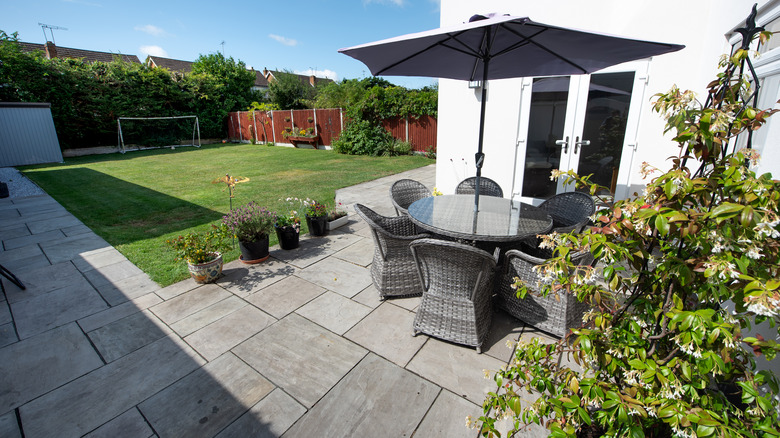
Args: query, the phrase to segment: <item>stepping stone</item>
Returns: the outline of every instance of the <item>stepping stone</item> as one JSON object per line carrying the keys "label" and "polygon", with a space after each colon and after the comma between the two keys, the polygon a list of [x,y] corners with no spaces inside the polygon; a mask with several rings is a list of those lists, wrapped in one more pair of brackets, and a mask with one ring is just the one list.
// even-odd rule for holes
{"label": "stepping stone", "polygon": [[219,434],[216,438],[243,438],[247,437],[260,438],[274,438],[279,437],[302,416],[306,413],[306,409],[278,387],[237,420]]}
{"label": "stepping stone", "polygon": [[320,325],[337,334],[342,335],[370,313],[372,309],[335,293],[327,291],[296,311],[300,315]]}
{"label": "stepping stone", "polygon": [[300,403],[310,408],[365,356],[367,350],[293,313],[257,334],[231,350],[239,357],[283,389]]}
{"label": "stepping stone", "polygon": [[246,406],[252,406],[273,390],[274,386],[256,371],[232,354],[228,353],[201,368],[140,404],[139,408],[160,437],[206,437],[213,436],[231,423],[246,411]]}
{"label": "stepping stone", "polygon": [[0,411],[4,412],[14,409],[35,398],[91,371],[104,364],[76,324],[70,324],[24,340],[0,349],[0,389]]}
{"label": "stepping stone", "polygon": [[170,334],[171,330],[149,311],[144,310],[114,322],[88,333],[89,337],[104,359],[108,363],[126,355]]}
{"label": "stepping stone", "polygon": [[297,437],[326,436],[330,437],[375,436],[389,436],[393,437],[410,436],[423,418],[435,399],[440,390],[437,386],[373,354],[369,354],[299,421],[287,432],[284,436]]}
{"label": "stepping stone", "polygon": [[423,345],[427,339],[422,336],[413,336],[413,325],[415,314],[409,311],[385,302],[349,331],[345,336],[356,343],[402,367],[406,365]]}
{"label": "stepping stone", "polygon": [[168,336],[58,388],[26,404],[19,409],[26,438],[61,436],[80,436],[115,418],[203,365],[204,361],[188,346],[176,336]]}
{"label": "stepping stone", "polygon": [[331,257],[317,263],[304,269],[296,275],[302,278],[313,283],[344,296],[350,298],[356,295],[372,283],[369,270],[365,268]]}
{"label": "stepping stone", "polygon": [[326,290],[296,276],[290,276],[286,278],[246,297],[247,301],[278,319],[282,318],[323,293]]}

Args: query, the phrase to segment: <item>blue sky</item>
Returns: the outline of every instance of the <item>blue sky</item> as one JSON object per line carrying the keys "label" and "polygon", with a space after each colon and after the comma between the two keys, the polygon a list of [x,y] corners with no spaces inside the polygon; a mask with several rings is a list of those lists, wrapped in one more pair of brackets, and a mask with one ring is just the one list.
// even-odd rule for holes
{"label": "blue sky", "polygon": [[[440,0],[351,0],[223,1],[113,0],[1,0],[0,29],[8,33],[18,31],[21,42],[44,43],[44,32],[39,23],[67,28],[53,31],[57,46],[136,55],[143,61],[148,54],[193,62],[200,55],[224,50],[226,56],[239,60],[256,69],[288,70],[303,74],[312,72],[338,80],[371,75],[362,63],[336,51],[341,48],[439,27]],[[386,77],[393,83],[412,88],[435,84],[435,78]],[[45,38],[51,40],[51,32],[47,29]]]}

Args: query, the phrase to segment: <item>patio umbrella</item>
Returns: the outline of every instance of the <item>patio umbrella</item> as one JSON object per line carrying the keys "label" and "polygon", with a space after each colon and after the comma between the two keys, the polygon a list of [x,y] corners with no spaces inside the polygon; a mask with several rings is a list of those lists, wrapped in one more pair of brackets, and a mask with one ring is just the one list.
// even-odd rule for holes
{"label": "patio umbrella", "polygon": [[478,209],[479,195],[479,181],[484,158],[483,147],[486,100],[486,84],[488,80],[520,77],[587,74],[613,65],[683,49],[682,45],[643,41],[537,23],[526,17],[490,15],[492,16],[473,15],[468,23],[398,37],[338,50],[364,63],[373,75],[433,77],[482,82],[478,148],[475,155],[476,175],[475,213]]}

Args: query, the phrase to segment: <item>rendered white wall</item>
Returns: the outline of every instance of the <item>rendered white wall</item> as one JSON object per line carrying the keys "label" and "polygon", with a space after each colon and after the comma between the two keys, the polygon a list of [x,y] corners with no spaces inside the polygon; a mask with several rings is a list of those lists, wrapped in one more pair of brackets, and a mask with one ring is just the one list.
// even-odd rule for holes
{"label": "rendered white wall", "polygon": [[[715,77],[719,56],[730,49],[724,34],[746,19],[755,0],[678,1],[674,0],[639,1],[611,0],[560,0],[553,3],[522,0],[484,0],[478,3],[464,0],[441,0],[441,26],[451,25],[467,21],[474,14],[498,13],[529,17],[537,22],[635,38],[687,45],[682,51],[656,57],[650,62],[648,87],[645,92],[645,101],[642,106],[637,138],[639,147],[633,158],[629,179],[629,193],[640,192],[646,183],[639,174],[639,167],[644,160],[664,170],[670,167],[666,159],[679,151],[676,145],[663,135],[663,120],[651,110],[650,97],[657,93],[666,92],[675,84],[682,89],[693,89],[704,100],[706,84]],[[443,193],[452,193],[457,183],[464,178],[475,174],[474,157],[477,147],[479,104],[478,94],[464,82],[442,79],[439,84],[438,148],[437,157],[437,186]],[[511,188],[515,160],[521,79],[490,81],[487,104],[483,175],[495,179],[508,194]],[[760,0],[759,7],[767,2]]]}

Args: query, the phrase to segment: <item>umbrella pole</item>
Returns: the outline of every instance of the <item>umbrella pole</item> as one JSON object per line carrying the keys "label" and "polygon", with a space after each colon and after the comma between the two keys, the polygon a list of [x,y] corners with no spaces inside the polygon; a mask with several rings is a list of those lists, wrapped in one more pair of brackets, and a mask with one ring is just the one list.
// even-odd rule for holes
{"label": "umbrella pole", "polygon": [[484,138],[487,91],[487,81],[490,57],[486,57],[483,61],[482,90],[481,91],[481,107],[479,127],[478,150],[475,156],[476,173],[475,184],[475,193],[474,214],[475,218],[473,227],[474,227],[473,233],[476,233],[476,229],[477,223],[476,219],[479,209],[479,204],[481,172],[484,160],[483,146]]}

